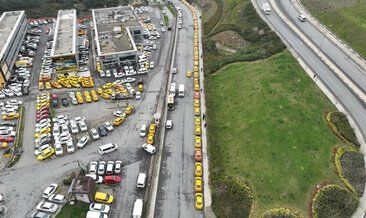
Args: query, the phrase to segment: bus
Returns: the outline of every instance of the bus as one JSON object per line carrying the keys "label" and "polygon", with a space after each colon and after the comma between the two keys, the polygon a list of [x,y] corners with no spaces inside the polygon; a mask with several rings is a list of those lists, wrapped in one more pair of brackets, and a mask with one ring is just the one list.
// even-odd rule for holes
{"label": "bus", "polygon": [[167,103],[168,109],[173,110],[174,108],[174,95],[170,94],[169,94]]}

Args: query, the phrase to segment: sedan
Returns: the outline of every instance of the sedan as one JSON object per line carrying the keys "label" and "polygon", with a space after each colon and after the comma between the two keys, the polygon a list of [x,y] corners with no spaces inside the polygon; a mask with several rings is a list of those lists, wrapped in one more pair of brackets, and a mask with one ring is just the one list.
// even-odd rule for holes
{"label": "sedan", "polygon": [[91,211],[94,211],[104,213],[106,214],[109,213],[110,209],[110,206],[105,204],[97,203],[91,203],[89,207],[90,212]]}
{"label": "sedan", "polygon": [[113,112],[113,114],[116,118],[117,117],[125,116],[125,113],[119,110],[117,110]]}
{"label": "sedan", "polygon": [[99,135],[98,131],[94,128],[93,127],[90,131],[90,133],[93,139],[95,140],[99,139]]}
{"label": "sedan", "polygon": [[99,126],[98,128],[100,135],[100,136],[104,137],[108,135],[107,131],[104,126]]}
{"label": "sedan", "polygon": [[37,210],[45,212],[55,213],[58,208],[58,207],[55,203],[45,202],[41,201],[43,202],[40,202],[37,206]]}
{"label": "sedan", "polygon": [[36,211],[31,214],[31,218],[51,218],[51,215],[47,213],[39,211]]}
{"label": "sedan", "polygon": [[105,176],[103,180],[103,183],[106,184],[117,184],[121,182],[122,178],[120,176],[114,175],[107,175],[109,176]]}
{"label": "sedan", "polygon": [[69,100],[66,98],[62,98],[61,101],[63,106],[67,107],[69,104]]}
{"label": "sedan", "polygon": [[195,168],[194,173],[196,177],[201,177],[202,175],[202,164],[200,163],[195,163]]}
{"label": "sedan", "polygon": [[59,188],[58,184],[54,183],[52,183],[44,190],[43,194],[43,198],[47,198],[48,199],[51,195],[55,194],[55,193],[58,189]]}
{"label": "sedan", "polygon": [[48,199],[48,201],[53,202],[51,203],[61,204],[65,203],[65,196],[58,194],[52,194]]}
{"label": "sedan", "polygon": [[34,155],[36,156],[40,155],[43,151],[49,148],[51,146],[48,144],[44,144],[46,145],[43,145],[39,148],[36,150],[35,149]]}
{"label": "sedan", "polygon": [[110,132],[113,131],[113,127],[110,122],[106,122],[102,125]]}
{"label": "sedan", "polygon": [[88,135],[86,135],[81,138],[80,139],[77,144],[78,149],[79,148],[83,148],[89,141],[90,140]]}
{"label": "sedan", "polygon": [[95,174],[87,174],[84,176],[92,178],[97,184],[101,184],[103,181],[103,177]]}
{"label": "sedan", "polygon": [[122,161],[119,160],[115,162],[115,166],[114,171],[115,174],[120,174],[121,172],[122,165]]}
{"label": "sedan", "polygon": [[203,209],[203,194],[201,193],[196,193],[195,198],[195,208],[201,210]]}
{"label": "sedan", "polygon": [[91,163],[90,161],[89,168],[89,174],[96,174],[97,170],[98,163],[96,161],[92,161]]}
{"label": "sedan", "polygon": [[202,161],[202,152],[200,148],[195,148],[195,151],[194,155],[195,161],[199,161],[198,162]]}
{"label": "sedan", "polygon": [[100,175],[104,175],[106,166],[106,162],[105,161],[101,161],[99,162],[98,171],[99,176]]}
{"label": "sedan", "polygon": [[80,129],[82,132],[86,132],[88,128],[87,127],[86,123],[84,121],[80,121],[79,124]]}

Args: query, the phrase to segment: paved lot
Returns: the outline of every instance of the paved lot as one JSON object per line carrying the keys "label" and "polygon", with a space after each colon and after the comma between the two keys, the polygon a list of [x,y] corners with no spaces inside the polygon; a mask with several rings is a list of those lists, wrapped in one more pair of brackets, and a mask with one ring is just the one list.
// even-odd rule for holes
{"label": "paved lot", "polygon": [[[162,88],[165,84],[163,79],[167,69],[166,64],[169,45],[171,41],[172,32],[168,31],[160,36],[161,38],[157,44],[159,49],[153,54],[152,59],[155,63],[155,69],[146,76],[144,76],[145,88],[143,95],[143,99],[139,101],[132,100],[126,101],[119,101],[119,103],[110,103],[102,99],[96,103],[85,104],[74,106],[56,108],[56,114],[67,114],[69,117],[84,116],[89,129],[92,127],[96,127],[106,121],[114,121],[112,113],[119,105],[124,105],[128,103],[135,106],[135,112],[127,118],[125,122],[106,137],[89,144],[83,149],[77,149],[75,153],[67,154],[64,150],[64,156],[43,162],[38,162],[34,156],[33,138],[35,121],[35,104],[34,99],[38,92],[37,87],[37,79],[40,68],[41,61],[36,59],[32,77],[31,86],[32,93],[25,100],[26,114],[24,136],[24,152],[19,162],[12,169],[6,169],[0,173],[0,192],[4,194],[5,198],[5,205],[9,208],[7,217],[24,217],[28,216],[36,205],[41,199],[41,194],[45,187],[54,182],[62,183],[62,179],[74,170],[78,170],[77,160],[86,163],[95,160],[122,160],[123,164],[122,175],[122,181],[119,189],[117,188],[115,204],[112,207],[111,217],[129,217],[132,213],[133,204],[136,198],[142,198],[145,193],[136,190],[136,180],[139,172],[148,172],[150,160],[150,156],[141,149],[141,145],[145,142],[145,138],[139,138],[139,130],[142,124],[150,121],[156,110],[157,100]],[[105,155],[101,157],[97,151],[97,146],[110,142],[116,143],[119,147],[118,151]],[[150,15],[154,24],[159,28],[160,13],[155,9]],[[43,52],[37,52],[37,58],[43,56]],[[110,77],[107,81],[114,81]],[[65,89],[61,91],[69,91]]]}
{"label": "paved lot", "polygon": [[172,81],[177,84],[185,84],[185,98],[176,98],[175,103],[176,105],[174,110],[168,112],[168,119],[173,120],[173,129],[166,131],[166,135],[159,180],[158,190],[155,211],[155,217],[201,217],[202,213],[194,208],[194,144],[194,124],[193,101],[193,79],[186,78],[185,74],[188,70],[193,71],[193,18],[188,8],[178,1],[173,1],[173,3],[179,5],[181,9],[183,18],[183,25],[182,29],[178,31],[178,37],[175,64],[178,70],[178,74],[173,74]]}

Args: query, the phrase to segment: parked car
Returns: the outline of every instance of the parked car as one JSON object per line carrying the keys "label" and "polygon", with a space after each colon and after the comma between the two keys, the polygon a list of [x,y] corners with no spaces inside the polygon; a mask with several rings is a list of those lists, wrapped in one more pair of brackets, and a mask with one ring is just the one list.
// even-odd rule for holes
{"label": "parked car", "polygon": [[59,187],[58,184],[54,183],[51,183],[44,191],[42,197],[48,199],[52,194],[56,193]]}
{"label": "parked car", "polygon": [[99,176],[100,175],[104,175],[106,166],[106,162],[105,161],[101,161],[99,162],[98,171]]}
{"label": "parked car", "polygon": [[94,128],[93,127],[90,131],[90,133],[93,139],[95,140],[99,139],[99,135],[98,131]]}
{"label": "parked car", "polygon": [[117,184],[121,182],[122,178],[120,176],[114,175],[106,175],[108,176],[104,176],[103,183],[106,184]]}
{"label": "parked car", "polygon": [[36,206],[37,210],[45,212],[54,213],[58,208],[58,206],[54,203],[46,202],[42,201]]}
{"label": "parked car", "polygon": [[105,204],[97,203],[91,203],[89,207],[89,208],[90,211],[94,211],[103,213],[108,214],[110,210],[110,206]]}
{"label": "parked car", "polygon": [[104,137],[108,135],[106,128],[103,126],[99,126],[98,129],[100,136]]}
{"label": "parked car", "polygon": [[59,204],[63,204],[67,201],[66,200],[65,196],[58,194],[53,194],[48,198],[48,202],[49,201],[53,203]]}
{"label": "parked car", "polygon": [[91,163],[90,161],[89,168],[89,174],[96,174],[97,173],[97,169],[98,163],[96,161],[92,161]]}
{"label": "parked car", "polygon": [[83,148],[89,141],[90,140],[88,135],[85,135],[81,138],[80,139],[77,144],[78,149],[79,148]]}
{"label": "parked car", "polygon": [[120,174],[121,173],[122,165],[122,161],[118,160],[116,162],[115,160],[114,173],[116,174]]}

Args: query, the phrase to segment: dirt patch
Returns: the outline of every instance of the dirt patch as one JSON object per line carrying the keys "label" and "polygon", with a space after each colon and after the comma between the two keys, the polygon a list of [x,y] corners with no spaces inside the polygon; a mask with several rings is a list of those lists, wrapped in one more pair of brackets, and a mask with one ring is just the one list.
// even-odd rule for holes
{"label": "dirt patch", "polygon": [[215,42],[217,42],[222,46],[229,48],[233,50],[239,49],[244,47],[248,45],[249,43],[249,42],[245,40],[236,32],[232,30],[228,30],[219,33],[212,37]]}
{"label": "dirt patch", "polygon": [[224,45],[220,42],[216,42],[215,45],[218,50],[221,51],[233,54],[237,52],[237,50],[230,48]]}

